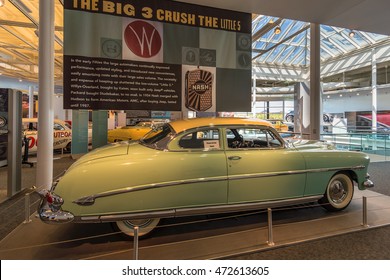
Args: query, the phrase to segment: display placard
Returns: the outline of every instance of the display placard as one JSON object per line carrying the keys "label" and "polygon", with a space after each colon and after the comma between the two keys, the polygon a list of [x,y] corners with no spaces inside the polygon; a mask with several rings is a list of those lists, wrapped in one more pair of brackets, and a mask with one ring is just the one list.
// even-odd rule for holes
{"label": "display placard", "polygon": [[[90,0],[64,0],[64,109],[181,111],[186,108],[195,111],[206,112],[225,111],[233,106],[238,111],[250,111],[251,87],[251,14],[164,0],[155,1],[117,0],[110,1]],[[241,78],[237,79],[225,79],[224,74]]]}

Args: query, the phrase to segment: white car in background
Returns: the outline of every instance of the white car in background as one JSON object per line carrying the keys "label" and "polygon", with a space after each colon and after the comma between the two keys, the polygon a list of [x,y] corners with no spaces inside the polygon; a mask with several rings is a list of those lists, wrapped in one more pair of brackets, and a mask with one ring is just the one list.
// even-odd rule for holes
{"label": "white car in background", "polygon": [[[60,149],[64,149],[64,151],[71,152],[72,131],[70,125],[64,121],[55,118],[53,126],[53,135],[54,139],[53,148],[55,150]],[[38,118],[23,118],[22,121],[24,134],[29,140],[29,153],[37,153],[38,133]]]}

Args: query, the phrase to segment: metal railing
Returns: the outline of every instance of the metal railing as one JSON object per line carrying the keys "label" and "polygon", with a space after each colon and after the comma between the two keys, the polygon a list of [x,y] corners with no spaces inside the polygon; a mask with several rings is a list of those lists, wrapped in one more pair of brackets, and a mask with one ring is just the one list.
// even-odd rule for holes
{"label": "metal railing", "polygon": [[336,149],[345,150],[358,151],[362,151],[368,154],[373,157],[375,157],[375,161],[386,161],[390,160],[390,133],[368,132],[363,133],[361,132],[348,132],[350,133],[336,134],[322,134],[322,140],[330,141],[335,144]]}

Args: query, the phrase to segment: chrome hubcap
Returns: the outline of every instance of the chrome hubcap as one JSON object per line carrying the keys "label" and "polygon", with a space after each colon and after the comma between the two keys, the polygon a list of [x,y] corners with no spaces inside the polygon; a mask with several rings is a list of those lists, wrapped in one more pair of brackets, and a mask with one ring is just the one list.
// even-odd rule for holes
{"label": "chrome hubcap", "polygon": [[338,181],[334,181],[329,189],[329,195],[331,199],[334,203],[339,203],[343,202],[347,195],[347,191],[345,188],[343,183],[337,180]]}

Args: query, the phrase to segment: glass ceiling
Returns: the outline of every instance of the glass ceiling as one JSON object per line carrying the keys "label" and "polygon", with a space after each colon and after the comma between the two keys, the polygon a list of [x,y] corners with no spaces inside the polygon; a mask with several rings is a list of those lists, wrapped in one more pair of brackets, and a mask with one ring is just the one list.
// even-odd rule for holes
{"label": "glass ceiling", "polygon": [[[310,53],[310,23],[286,19],[282,19],[269,16],[258,15],[253,17],[252,26],[252,56],[253,64],[270,64],[288,66],[304,67],[309,65]],[[380,41],[389,38],[387,36],[353,30],[322,25],[320,26],[321,34],[321,61],[323,62],[332,58],[347,54],[352,51],[376,44]],[[279,27],[280,33],[276,32]],[[352,37],[351,31],[354,33]]]}

